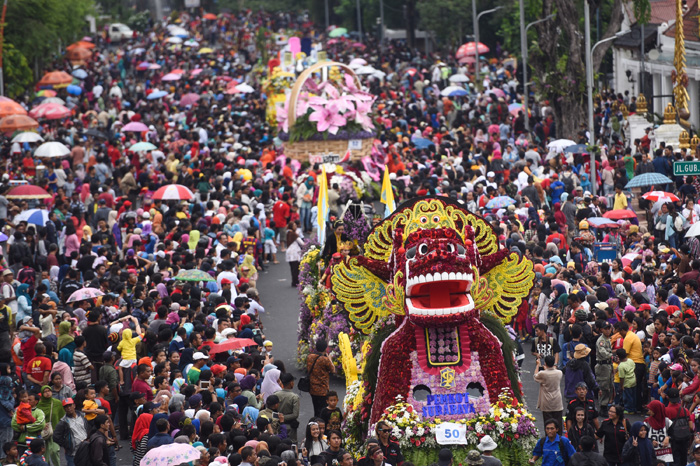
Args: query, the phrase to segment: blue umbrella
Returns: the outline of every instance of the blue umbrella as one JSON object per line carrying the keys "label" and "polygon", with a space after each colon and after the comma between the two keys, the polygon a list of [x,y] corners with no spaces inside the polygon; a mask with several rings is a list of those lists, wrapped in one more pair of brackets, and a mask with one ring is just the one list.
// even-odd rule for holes
{"label": "blue umbrella", "polygon": [[579,154],[588,153],[588,147],[584,144],[577,144],[565,148],[564,151],[566,153],[570,153]]}
{"label": "blue umbrella", "polygon": [[147,99],[150,100],[155,100],[163,97],[169,94],[165,91],[159,90],[160,91],[155,91],[148,95]]}
{"label": "blue umbrella", "polygon": [[625,187],[627,189],[637,187],[643,187],[655,185],[662,185],[670,183],[673,183],[673,181],[667,177],[661,174],[654,172],[650,173],[645,173],[634,177]]}
{"label": "blue umbrella", "polygon": [[412,139],[413,144],[419,149],[424,149],[434,145],[434,143],[428,139],[424,138],[414,138],[416,139]]}
{"label": "blue umbrella", "polygon": [[72,76],[82,80],[83,79],[87,78],[88,74],[85,70],[81,69],[77,69],[72,72]]}
{"label": "blue umbrella", "polygon": [[511,205],[515,204],[515,200],[508,196],[498,196],[488,201],[486,205],[486,209],[498,209],[507,207]]}
{"label": "blue umbrella", "polygon": [[68,85],[66,89],[68,93],[69,94],[77,96],[81,94],[82,93],[82,89],[79,86],[75,85]]}
{"label": "blue umbrella", "polygon": [[36,225],[40,226],[44,226],[48,220],[48,211],[39,209],[31,209],[20,213],[15,219],[16,222],[23,221]]}
{"label": "blue umbrella", "polygon": [[462,89],[458,89],[460,90],[455,90],[450,93],[449,96],[450,97],[465,96],[469,94],[466,90]]}

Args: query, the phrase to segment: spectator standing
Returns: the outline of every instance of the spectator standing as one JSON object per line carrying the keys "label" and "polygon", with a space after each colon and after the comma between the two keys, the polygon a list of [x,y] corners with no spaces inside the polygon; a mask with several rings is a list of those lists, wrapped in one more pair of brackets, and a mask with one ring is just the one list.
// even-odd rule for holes
{"label": "spectator standing", "polygon": [[648,436],[651,441],[655,451],[656,460],[666,463],[670,463],[674,460],[670,446],[671,437],[668,434],[668,429],[671,425],[671,421],[666,417],[664,404],[657,400],[652,400],[647,407],[647,413],[649,417],[645,418],[645,422],[649,427],[649,432]]}
{"label": "spectator standing", "polygon": [[645,380],[647,367],[644,360],[642,344],[640,339],[634,331],[630,331],[628,323],[624,321],[620,323],[620,334],[623,338],[623,349],[625,349],[628,358],[631,359],[635,366],[634,370],[635,384],[635,411],[640,413],[643,412],[642,406],[646,404],[646,385]]}
{"label": "spectator standing", "polygon": [[379,421],[375,429],[379,445],[383,453],[385,461],[393,466],[399,466],[404,460],[399,444],[391,440],[391,426],[387,423],[383,421]]}
{"label": "spectator standing", "polygon": [[545,437],[539,439],[533,450],[529,463],[534,464],[540,458],[542,458],[541,466],[559,466],[562,464],[567,465],[570,459],[576,452],[568,439],[558,434],[561,425],[557,421],[550,419],[545,424]]}
{"label": "spectator standing", "polygon": [[673,464],[687,464],[687,454],[690,443],[692,441],[694,428],[690,416],[690,412],[680,404],[680,391],[676,388],[671,388],[667,391],[668,403],[664,411],[667,418],[671,421],[671,425],[667,431],[671,439],[671,448],[673,456]]}
{"label": "spectator standing", "polygon": [[580,451],[573,455],[569,463],[569,466],[609,466],[603,455],[594,451],[596,444],[595,438],[589,436],[585,436],[580,439],[581,451]]}
{"label": "spectator standing", "polygon": [[299,395],[293,392],[294,382],[294,376],[290,373],[284,372],[279,379],[282,384],[283,389],[274,393],[279,399],[279,412],[284,415],[284,424],[287,425],[287,430],[290,440],[295,443],[297,442],[297,430],[299,426],[298,418],[300,407],[300,402]]}
{"label": "spectator standing", "polygon": [[54,442],[64,449],[67,466],[74,466],[74,454],[77,447],[80,443],[88,438],[89,425],[83,414],[76,411],[74,402],[72,398],[68,398],[62,402],[65,415],[55,427],[53,438]]}
{"label": "spectator standing", "polygon": [[598,395],[600,410],[606,410],[612,400],[614,390],[613,383],[613,372],[612,359],[613,355],[610,337],[612,330],[612,325],[608,322],[604,320],[599,320],[595,323],[600,333],[596,343],[596,357],[595,376],[600,390]]}
{"label": "spectator standing", "polygon": [[634,363],[627,355],[627,353],[622,347],[615,352],[619,362],[617,369],[620,385],[623,391],[623,401],[625,408],[625,414],[635,414],[636,400],[636,381],[634,371]]}
{"label": "spectator standing", "polygon": [[[61,401],[53,397],[52,388],[48,385],[41,386],[41,398],[36,407],[44,412],[46,423],[51,425],[53,431],[64,416],[65,412],[63,407]],[[44,439],[46,443],[46,455],[52,466],[60,466],[60,447],[51,437]]]}
{"label": "spectator standing", "polygon": [[629,437],[623,448],[622,454],[623,464],[626,466],[656,466],[656,459],[652,443],[648,437],[648,433],[649,429],[647,425],[641,422],[635,422],[632,426]]}
{"label": "spectator standing", "polygon": [[320,416],[322,411],[326,406],[326,399],[329,389],[329,385],[330,375],[335,373],[335,366],[326,354],[328,347],[327,341],[323,339],[319,339],[316,343],[316,353],[310,354],[307,358],[306,364],[309,375],[310,383],[310,388],[309,392],[311,396],[314,409],[314,417]]}
{"label": "spectator standing", "polygon": [[537,408],[542,410],[545,426],[550,419],[555,419],[561,426],[563,410],[561,387],[562,372],[555,367],[555,356],[549,355],[544,358],[545,367],[543,371],[541,358],[537,358],[536,368],[534,376],[534,380],[540,384]]}
{"label": "spectator standing", "polygon": [[603,442],[603,455],[610,466],[619,466],[623,463],[622,456],[622,450],[628,438],[631,427],[629,421],[624,418],[623,408],[618,405],[613,405],[608,410],[608,414],[609,418],[605,419],[596,433],[596,437]]}
{"label": "spectator standing", "polygon": [[502,466],[502,462],[498,459],[493,456],[493,452],[498,446],[490,435],[484,435],[481,439],[479,445],[476,447],[482,452],[481,457],[484,466]]}
{"label": "spectator standing", "polygon": [[589,364],[584,360],[592,350],[583,343],[579,343],[575,348],[574,354],[574,358],[567,362],[564,373],[565,375],[565,399],[570,400],[576,398],[576,388],[580,382],[585,382],[589,390],[597,390],[597,385]]}
{"label": "spectator standing", "polygon": [[91,466],[110,466],[110,462],[109,447],[110,441],[107,436],[109,429],[109,417],[103,414],[96,417],[93,423],[97,430],[90,436],[90,444],[89,448],[90,462]]}

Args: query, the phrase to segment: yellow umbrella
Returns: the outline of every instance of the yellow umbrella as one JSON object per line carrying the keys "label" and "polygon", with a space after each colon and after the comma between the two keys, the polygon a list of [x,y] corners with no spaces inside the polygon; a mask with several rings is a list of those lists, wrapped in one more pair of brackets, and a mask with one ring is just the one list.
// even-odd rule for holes
{"label": "yellow umbrella", "polygon": [[209,54],[214,52],[213,48],[205,47],[203,49],[202,47],[199,51],[200,54]]}

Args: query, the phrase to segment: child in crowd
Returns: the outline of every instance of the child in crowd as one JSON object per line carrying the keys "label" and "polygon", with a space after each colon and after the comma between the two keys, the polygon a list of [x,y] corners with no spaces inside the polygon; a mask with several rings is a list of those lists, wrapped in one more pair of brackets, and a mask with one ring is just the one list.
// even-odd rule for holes
{"label": "child in crowd", "polygon": [[16,419],[17,424],[22,425],[27,425],[36,422],[36,418],[32,415],[32,411],[31,406],[28,402],[29,397],[27,392],[23,390],[20,392],[19,399],[19,404],[17,408]]}
{"label": "child in crowd", "polygon": [[328,430],[339,430],[343,420],[343,415],[341,410],[337,406],[339,399],[338,395],[336,391],[329,391],[327,395],[327,406],[323,408],[320,414],[321,419],[323,419],[326,424]]}

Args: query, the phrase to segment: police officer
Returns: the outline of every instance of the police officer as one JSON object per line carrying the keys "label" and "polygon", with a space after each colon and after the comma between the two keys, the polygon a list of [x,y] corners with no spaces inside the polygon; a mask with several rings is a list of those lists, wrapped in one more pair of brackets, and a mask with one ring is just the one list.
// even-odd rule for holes
{"label": "police officer", "polygon": [[612,330],[612,325],[608,322],[604,320],[597,320],[596,327],[601,334],[596,342],[596,352],[597,362],[595,368],[595,376],[600,390],[599,395],[600,409],[605,410],[612,401],[614,394],[612,357],[613,355],[610,337]]}
{"label": "police officer", "polygon": [[586,416],[586,422],[592,426],[597,431],[599,427],[598,412],[595,406],[595,402],[587,398],[588,390],[588,385],[584,382],[579,382],[576,387],[576,393],[577,397],[568,403],[566,419],[567,431],[571,429],[576,422],[575,417],[576,409],[580,407],[584,408]]}

